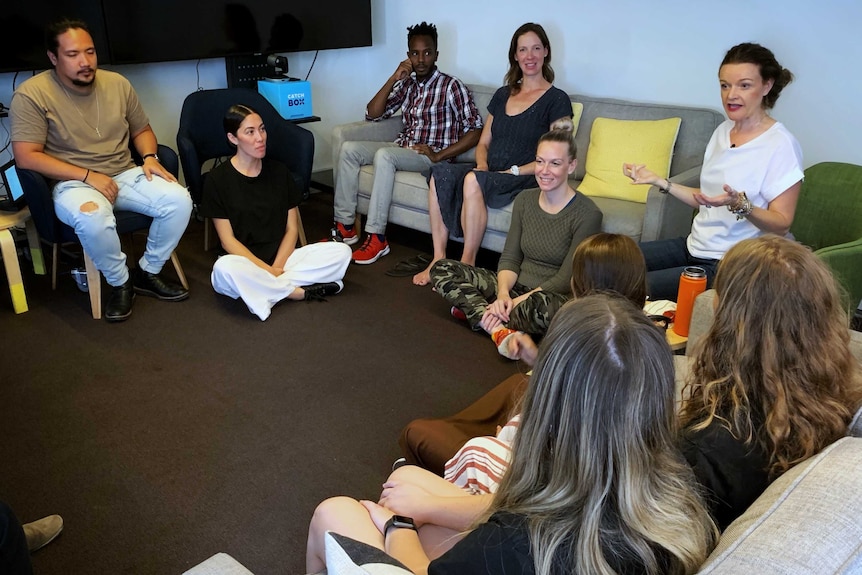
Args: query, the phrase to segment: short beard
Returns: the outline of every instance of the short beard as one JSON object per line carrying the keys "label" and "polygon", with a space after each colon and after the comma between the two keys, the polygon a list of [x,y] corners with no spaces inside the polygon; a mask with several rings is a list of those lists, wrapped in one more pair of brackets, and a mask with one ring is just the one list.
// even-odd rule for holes
{"label": "short beard", "polygon": [[96,76],[94,72],[92,80],[86,81],[80,80],[76,78],[71,80],[74,85],[82,87],[86,87],[90,86],[94,83]]}

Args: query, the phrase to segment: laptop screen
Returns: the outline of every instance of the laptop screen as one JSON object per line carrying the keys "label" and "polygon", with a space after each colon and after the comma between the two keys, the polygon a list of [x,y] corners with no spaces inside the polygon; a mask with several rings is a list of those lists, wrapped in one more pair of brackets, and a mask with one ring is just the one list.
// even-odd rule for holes
{"label": "laptop screen", "polygon": [[2,169],[2,175],[8,198],[13,202],[18,202],[23,196],[23,188],[19,179],[15,166],[14,161],[9,161]]}
{"label": "laptop screen", "polygon": [[23,187],[16,171],[14,160],[11,160],[0,168],[0,175],[4,189],[0,193],[0,209],[7,211],[17,211],[23,208],[26,204],[24,197]]}

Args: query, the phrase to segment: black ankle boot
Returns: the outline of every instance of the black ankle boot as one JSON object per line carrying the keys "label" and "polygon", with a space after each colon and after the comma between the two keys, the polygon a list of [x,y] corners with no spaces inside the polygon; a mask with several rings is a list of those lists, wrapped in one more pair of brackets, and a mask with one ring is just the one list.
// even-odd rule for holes
{"label": "black ankle boot", "polygon": [[135,292],[144,295],[154,297],[163,301],[181,301],[186,299],[189,294],[188,290],[177,284],[163,280],[158,274],[151,274],[139,268],[135,268],[131,274]]}
{"label": "black ankle boot", "polygon": [[131,315],[133,302],[135,297],[132,278],[130,277],[123,285],[112,287],[111,293],[108,301],[106,305],[104,317],[108,322],[118,322],[126,320]]}

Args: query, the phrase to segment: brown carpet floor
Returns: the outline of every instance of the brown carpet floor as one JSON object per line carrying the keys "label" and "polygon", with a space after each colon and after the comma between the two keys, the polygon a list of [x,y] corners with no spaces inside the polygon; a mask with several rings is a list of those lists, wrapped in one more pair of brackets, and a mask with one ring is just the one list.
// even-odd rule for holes
{"label": "brown carpet floor", "polygon": [[[0,495],[25,522],[56,512],[65,518],[65,531],[55,542],[33,555],[34,570],[41,574],[135,573],[177,575],[218,552],[228,552],[256,574],[303,573],[307,523],[317,502],[338,493],[375,499],[392,461],[399,456],[397,432],[414,417],[453,414],[523,366],[500,358],[487,336],[474,333],[449,316],[446,303],[428,288],[413,287],[409,278],[390,278],[383,273],[402,259],[430,248],[430,236],[391,226],[392,253],[372,266],[350,266],[344,292],[325,303],[286,302],[276,307],[268,321],[261,322],[240,303],[213,293],[208,276],[216,253],[202,251],[203,224],[192,221],[178,252],[191,285],[192,297],[183,303],[166,303],[138,296],[131,320],[115,325],[90,318],[88,297],[78,291],[68,272],[74,260],[62,262],[58,290],[51,292],[49,276],[35,276],[28,261],[21,260],[30,312],[14,315],[3,271],[0,292]],[[301,209],[310,240],[323,237],[330,226],[332,195],[318,192]],[[494,267],[494,254],[484,254],[483,264]],[[144,240],[136,237],[138,256]]]}

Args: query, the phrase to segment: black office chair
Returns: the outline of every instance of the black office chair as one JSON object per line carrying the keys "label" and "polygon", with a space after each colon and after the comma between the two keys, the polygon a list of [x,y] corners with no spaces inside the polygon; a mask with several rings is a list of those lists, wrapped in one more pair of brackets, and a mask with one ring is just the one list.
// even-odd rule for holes
{"label": "black office chair", "polygon": [[[52,245],[52,289],[56,289],[59,249],[62,244],[80,243],[73,228],[60,221],[55,214],[52,192],[45,177],[37,172],[16,167],[26,200],[33,220],[41,240]],[[102,314],[101,297],[101,275],[85,251],[84,256],[93,319],[101,319]],[[123,235],[148,229],[153,219],[146,215],[124,210],[115,210],[117,234]],[[160,161],[165,168],[176,176],[179,170],[179,162],[176,152],[164,145],[158,145],[158,154]],[[188,283],[175,251],[170,257],[181,283],[188,290]],[[136,151],[132,148],[133,159],[139,164],[143,163]]]}
{"label": "black office chair", "polygon": [[[314,137],[309,131],[283,118],[266,98],[257,92],[247,88],[228,88],[193,92],[186,97],[181,112],[177,137],[177,145],[186,183],[196,207],[200,205],[203,193],[204,165],[209,160],[234,156],[235,150],[228,142],[223,127],[223,118],[230,105],[241,104],[251,107],[260,114],[266,126],[268,135],[267,156],[280,161],[288,167],[304,199],[308,197],[314,154]],[[299,222],[299,239],[302,246],[307,243],[300,217]],[[208,222],[205,229],[205,250],[209,249],[210,228]]]}

